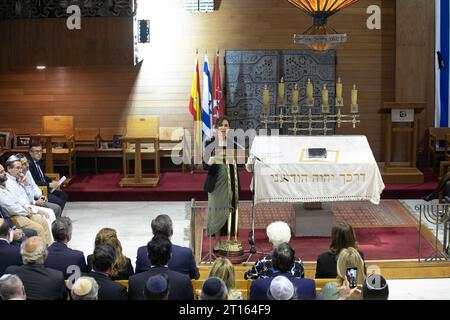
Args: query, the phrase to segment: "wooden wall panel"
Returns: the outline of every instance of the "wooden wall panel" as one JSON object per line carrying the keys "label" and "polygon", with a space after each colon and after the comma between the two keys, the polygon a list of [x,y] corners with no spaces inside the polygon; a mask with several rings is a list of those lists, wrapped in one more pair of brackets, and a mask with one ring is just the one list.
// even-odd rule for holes
{"label": "wooden wall panel", "polygon": [[[122,125],[127,114],[152,114],[161,115],[161,126],[180,126],[192,128],[191,116],[188,111],[188,104],[195,50],[199,48],[199,58],[201,65],[206,49],[212,64],[217,47],[221,50],[221,58],[226,49],[301,49],[305,47],[292,44],[293,33],[303,33],[312,23],[312,19],[285,1],[279,0],[231,0],[221,1],[219,10],[209,14],[190,14],[183,11],[183,0],[160,1],[145,0],[142,9],[149,15],[151,33],[142,64],[138,66],[90,66],[92,61],[81,61],[80,67],[56,67],[41,71],[19,68],[0,72],[0,107],[3,115],[0,120],[0,127],[40,127],[41,121],[40,116],[50,114],[75,115],[75,127],[113,126]],[[344,127],[337,131],[341,134],[366,134],[377,160],[383,159],[384,140],[382,118],[377,112],[382,102],[395,99],[395,57],[396,9],[394,0],[362,0],[328,20],[336,30],[348,33],[348,42],[337,47],[337,74],[344,82],[345,111],[349,111],[350,91],[352,83],[358,84],[362,125],[355,130]],[[382,30],[368,30],[366,26],[366,8],[374,3],[382,7]],[[115,26],[114,29],[118,37],[123,36]],[[221,69],[223,78],[224,68],[222,59]],[[83,51],[75,54],[85,55]],[[15,66],[10,60],[9,65]]]}
{"label": "wooden wall panel", "polygon": [[[436,58],[435,51],[435,1],[409,0],[397,0],[397,8],[396,13],[397,17],[396,64],[396,75],[395,96],[397,101],[414,101],[427,103],[426,109],[419,116],[418,165],[422,167],[428,165],[427,152],[428,137],[426,133],[427,127],[434,127],[435,87],[435,74],[434,63]],[[406,150],[401,145],[409,142],[405,137],[399,137],[395,140],[394,149],[397,150],[396,156],[400,160],[405,159]],[[396,145],[400,147],[395,148]]]}

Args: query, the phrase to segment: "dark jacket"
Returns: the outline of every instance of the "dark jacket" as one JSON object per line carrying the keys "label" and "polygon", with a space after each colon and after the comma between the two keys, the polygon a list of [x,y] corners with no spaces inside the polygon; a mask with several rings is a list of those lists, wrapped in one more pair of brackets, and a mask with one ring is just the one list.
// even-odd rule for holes
{"label": "dark jacket", "polygon": [[0,239],[0,276],[2,276],[5,272],[5,271],[9,266],[18,265],[18,266],[22,265],[22,258],[20,252],[20,247],[18,246],[13,245],[9,244],[6,240]]}
{"label": "dark jacket", "polygon": [[[168,266],[169,269],[175,271],[188,275],[192,279],[199,279],[200,275],[199,271],[196,264],[192,251],[190,248],[183,247],[172,244],[172,255],[169,261]],[[148,255],[147,246],[143,246],[138,248],[136,261],[136,273],[147,271],[151,268],[151,264]]]}
{"label": "dark jacket", "polygon": [[35,162],[30,156],[28,156],[29,168],[31,174],[35,182],[38,186],[46,186],[48,187],[50,182],[53,180],[45,175],[44,167],[42,161],[42,160],[36,163],[39,165],[44,176],[44,180],[42,179]]}
{"label": "dark jacket", "polygon": [[[123,270],[122,270],[115,276],[111,277],[111,280],[126,280],[135,273],[130,259],[126,257],[126,264]],[[89,272],[94,269],[93,268],[93,256],[92,254],[87,256],[87,271]]]}
{"label": "dark jacket", "polygon": [[48,256],[45,262],[45,266],[63,272],[65,279],[67,279],[70,274],[67,274],[67,267],[72,265],[76,265],[80,268],[80,272],[87,272],[86,261],[83,252],[69,248],[63,243],[55,242],[48,247]]}
{"label": "dark jacket", "polygon": [[151,276],[159,274],[164,273],[168,275],[169,285],[169,300],[194,300],[193,287],[191,281],[187,275],[174,271],[173,271],[166,267],[153,267],[148,271],[140,273],[134,275],[129,278],[129,286],[128,290],[129,294],[129,299],[134,300],[145,300],[143,292],[144,288],[147,281]]}
{"label": "dark jacket", "polygon": [[[336,278],[337,276],[337,255],[333,254],[328,251],[329,252],[325,252],[318,256],[316,267],[316,271],[315,278]],[[358,249],[358,251],[364,261],[364,254],[360,251]]]}
{"label": "dark jacket", "polygon": [[27,299],[34,300],[61,300],[66,299],[67,293],[63,273],[60,271],[48,268],[41,264],[28,264],[30,265],[16,266],[11,266],[6,269],[6,273],[15,274],[21,279],[25,288]]}
{"label": "dark jacket", "polygon": [[296,291],[297,296],[297,300],[316,300],[316,288],[315,281],[311,279],[299,278],[295,278],[289,273],[277,273],[272,276],[273,277],[253,280],[250,288],[249,300],[268,300],[267,295],[271,283],[273,279],[277,276],[284,276],[290,280],[293,284]]}
{"label": "dark jacket", "polygon": [[128,298],[127,291],[125,287],[121,284],[114,281],[110,279],[107,275],[93,271],[85,274],[85,276],[94,278],[99,286],[98,296],[98,300],[127,300]]}
{"label": "dark jacket", "polygon": [[[219,164],[212,164],[211,166],[207,164],[209,157],[206,162],[203,162],[203,168],[208,171],[206,181],[205,179],[204,187],[204,191],[210,193],[214,191],[217,180],[217,176],[220,166]],[[211,140],[206,141],[205,146],[205,150],[209,150],[208,146],[215,143],[215,137],[212,137]],[[239,174],[237,175],[238,179],[238,186],[240,192],[241,190],[239,179]]]}

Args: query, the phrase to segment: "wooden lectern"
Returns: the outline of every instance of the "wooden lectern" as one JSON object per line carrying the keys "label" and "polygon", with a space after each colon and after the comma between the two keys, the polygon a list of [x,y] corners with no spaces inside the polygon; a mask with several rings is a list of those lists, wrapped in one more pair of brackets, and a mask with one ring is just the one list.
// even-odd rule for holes
{"label": "wooden lectern", "polygon": [[[159,144],[159,117],[151,116],[129,116],[127,119],[127,124],[126,135],[122,138],[123,144],[124,177],[119,184],[122,187],[154,187],[158,185],[160,173]],[[142,172],[142,165],[143,153],[145,158],[154,159],[154,174],[148,174],[144,175]],[[128,173],[128,162],[130,154],[134,155],[135,165],[135,170],[133,175]],[[152,146],[147,148],[143,148],[143,144],[152,144]],[[132,150],[130,146],[134,143],[134,150]]]}
{"label": "wooden lectern", "polygon": [[[379,113],[386,113],[386,125],[385,129],[386,133],[385,144],[385,163],[380,165],[380,169],[384,183],[424,183],[424,178],[423,173],[416,168],[417,152],[417,141],[418,137],[417,128],[417,115],[424,110],[426,104],[424,103],[396,102],[385,102],[383,108],[379,109]],[[410,135],[412,142],[410,146],[409,161],[405,163],[396,163],[392,162],[392,138],[394,133],[406,133]],[[404,122],[399,118],[397,123],[393,121],[393,111],[400,114],[400,118],[404,115],[406,119],[409,110],[414,113],[411,121]],[[402,122],[411,124],[408,127],[395,125]]]}

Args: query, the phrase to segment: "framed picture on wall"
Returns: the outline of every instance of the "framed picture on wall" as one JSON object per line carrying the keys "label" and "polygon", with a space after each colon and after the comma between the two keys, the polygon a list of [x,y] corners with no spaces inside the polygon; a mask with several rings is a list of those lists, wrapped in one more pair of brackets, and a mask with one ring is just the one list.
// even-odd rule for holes
{"label": "framed picture on wall", "polygon": [[32,139],[33,138],[29,135],[25,134],[19,134],[14,136],[14,149],[24,149],[24,150],[28,149],[29,146]]}
{"label": "framed picture on wall", "polygon": [[0,149],[4,149],[6,150],[11,148],[11,136],[10,132],[0,132]]}

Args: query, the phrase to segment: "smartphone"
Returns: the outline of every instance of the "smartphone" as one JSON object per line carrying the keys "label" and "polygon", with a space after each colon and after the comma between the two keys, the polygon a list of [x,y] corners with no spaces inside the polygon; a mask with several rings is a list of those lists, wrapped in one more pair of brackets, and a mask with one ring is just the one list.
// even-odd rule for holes
{"label": "smartphone", "polygon": [[356,287],[357,287],[357,268],[347,268],[346,272],[346,276],[349,283],[349,287],[352,289]]}

